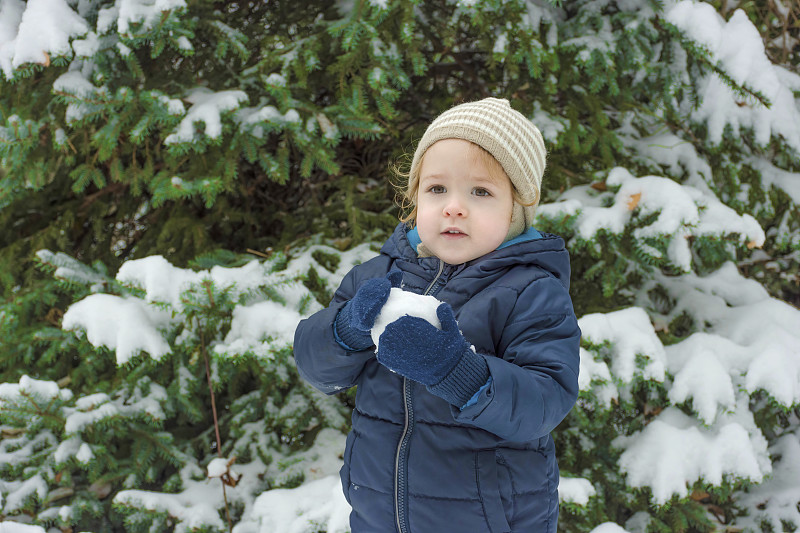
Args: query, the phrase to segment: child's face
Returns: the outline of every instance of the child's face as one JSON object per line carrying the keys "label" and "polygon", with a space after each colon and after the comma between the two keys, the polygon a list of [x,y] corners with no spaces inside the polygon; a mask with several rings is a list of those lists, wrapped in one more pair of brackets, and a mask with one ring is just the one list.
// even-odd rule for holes
{"label": "child's face", "polygon": [[496,249],[505,239],[509,230],[513,205],[512,184],[498,163],[487,165],[485,158],[480,157],[479,149],[470,142],[458,139],[445,139],[435,143],[426,151],[420,170],[420,178],[417,199],[416,225],[422,242],[433,254],[449,264],[459,264],[479,257]]}

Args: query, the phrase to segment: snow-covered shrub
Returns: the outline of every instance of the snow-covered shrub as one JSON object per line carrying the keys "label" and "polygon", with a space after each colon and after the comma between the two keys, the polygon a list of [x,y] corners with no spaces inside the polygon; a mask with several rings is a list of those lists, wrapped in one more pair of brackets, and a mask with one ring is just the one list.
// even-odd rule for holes
{"label": "snow-covered shrub", "polygon": [[[22,376],[18,383],[0,383],[0,458],[0,507],[4,515],[19,519],[31,514],[42,524],[68,525],[79,523],[99,531],[123,521],[127,530],[227,530],[226,514],[234,524],[250,514],[256,496],[272,487],[293,487],[308,480],[335,473],[349,420],[347,407],[337,398],[325,397],[298,379],[291,355],[292,334],[299,319],[321,307],[304,283],[312,269],[324,285],[339,280],[352,264],[374,253],[365,244],[339,257],[337,250],[318,245],[288,258],[280,253],[267,260],[238,261],[236,265],[181,270],[158,255],[125,263],[114,279],[63,254],[42,250],[38,254],[44,268],[52,272],[63,287],[84,287],[82,298],[70,305],[60,323],[70,337],[83,373],[94,378],[81,383],[46,381]],[[322,254],[336,256],[341,267],[331,272],[313,258]],[[111,502],[119,514],[108,513]],[[197,262],[214,263],[212,257]]]}
{"label": "snow-covered shrub", "polygon": [[[797,506],[797,310],[775,299],[800,302],[800,145],[798,8],[790,2],[456,0],[323,2],[286,0],[248,3],[116,0],[0,0],[0,384],[0,518],[84,530],[226,529],[225,497],[237,532],[343,530],[341,503],[307,504],[332,490],[348,408],[312,392],[294,376],[288,344],[296,321],[326,302],[349,264],[368,255],[359,243],[385,236],[395,224],[387,164],[419,138],[430,119],[455,102],[489,96],[506,97],[541,128],[550,150],[538,225],[567,237],[573,262],[572,294],[585,334],[580,403],[557,433],[562,468],[560,528],[565,531],[695,531],[726,527],[773,531],[800,527]],[[233,251],[190,262],[219,248],[270,255],[266,261],[241,263]],[[220,446],[213,428],[205,355],[220,422]],[[301,240],[306,253],[271,255]]]}
{"label": "snow-covered shrub", "polygon": [[[540,223],[557,225],[569,233],[574,251],[603,254],[602,244],[622,237],[628,240],[629,255],[619,254],[613,265],[604,265],[597,277],[612,276],[621,281],[614,288],[630,305],[617,311],[582,315],[581,394],[578,406],[558,431],[564,471],[590,480],[597,495],[585,510],[566,509],[625,523],[632,509],[641,508],[631,531],[711,530],[710,517],[728,524],[747,509],[736,502],[733,494],[766,480],[774,471],[768,443],[795,427],[790,412],[800,404],[800,311],[773,297],[757,282],[743,277],[731,261],[702,276],[694,272],[702,267],[704,239],[715,239],[735,257],[736,247],[746,250],[748,242],[761,246],[765,235],[749,215],[742,216],[705,195],[663,177],[635,177],[619,167],[608,174],[607,191],[573,189],[564,200],[541,207]],[[636,254],[642,241],[661,242],[665,248]],[[646,256],[658,253],[661,262],[653,262]],[[638,282],[633,286],[626,276],[635,276]],[[586,283],[580,276],[573,283]]]}

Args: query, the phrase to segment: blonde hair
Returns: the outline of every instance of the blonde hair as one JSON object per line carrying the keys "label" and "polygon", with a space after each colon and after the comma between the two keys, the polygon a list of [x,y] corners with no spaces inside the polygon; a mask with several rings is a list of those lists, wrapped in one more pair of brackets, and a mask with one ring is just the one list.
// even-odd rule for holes
{"label": "blonde hair", "polygon": [[[415,175],[411,175],[411,158],[413,154],[406,153],[401,158],[400,162],[392,165],[392,171],[398,180],[392,183],[397,193],[396,201],[401,209],[400,221],[413,227],[417,212],[417,200],[420,179],[419,172],[423,165],[425,153],[422,154],[415,170]],[[529,203],[524,203],[521,196],[503,168],[494,156],[481,146],[467,140],[471,146],[474,162],[485,166],[489,172],[489,177],[493,180],[507,179],[511,184],[514,202],[526,207],[536,205],[538,198]],[[405,168],[410,168],[406,172]]]}

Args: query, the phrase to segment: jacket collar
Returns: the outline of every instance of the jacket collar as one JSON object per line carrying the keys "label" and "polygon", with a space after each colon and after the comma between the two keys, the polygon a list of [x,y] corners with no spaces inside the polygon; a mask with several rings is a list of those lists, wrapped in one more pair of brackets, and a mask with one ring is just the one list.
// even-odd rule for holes
{"label": "jacket collar", "polygon": [[[496,250],[500,250],[516,244],[542,238],[542,234],[533,227],[529,227],[527,230],[518,236],[508,241],[503,242]],[[421,241],[416,227],[415,227],[407,231],[406,236],[410,245],[412,250],[416,251]]]}
{"label": "jacket collar", "polygon": [[[517,238],[507,242],[497,249],[469,262],[458,265],[444,265],[448,275],[456,275],[478,278],[484,277],[498,270],[504,270],[514,265],[536,266],[554,275],[568,289],[570,271],[569,256],[563,239],[556,235],[531,229]],[[408,228],[407,224],[399,223],[392,235],[381,248],[381,252],[399,262],[398,267],[402,269],[418,269],[429,272],[437,273],[441,262],[437,257],[418,257],[414,243],[419,243],[419,237],[417,232]]]}

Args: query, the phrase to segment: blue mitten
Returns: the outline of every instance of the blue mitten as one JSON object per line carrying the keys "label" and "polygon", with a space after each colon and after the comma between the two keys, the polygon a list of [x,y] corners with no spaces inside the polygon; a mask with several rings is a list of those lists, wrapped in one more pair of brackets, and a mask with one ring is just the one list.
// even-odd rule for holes
{"label": "blue mitten", "polygon": [[486,384],[489,378],[488,366],[484,358],[473,351],[469,343],[461,334],[451,308],[448,304],[444,303],[437,308],[437,314],[442,326],[441,331],[422,318],[411,316],[404,316],[388,325],[379,340],[377,358],[380,363],[397,373],[427,386],[429,391],[458,407],[464,406],[482,386]]}
{"label": "blue mitten", "polygon": [[391,288],[398,288],[402,280],[402,272],[398,270],[392,270],[385,277],[370,279],[362,284],[354,296],[339,312],[334,323],[334,334],[339,344],[351,351],[358,351],[370,348],[373,344],[370,332],[378,315],[388,298]]}

